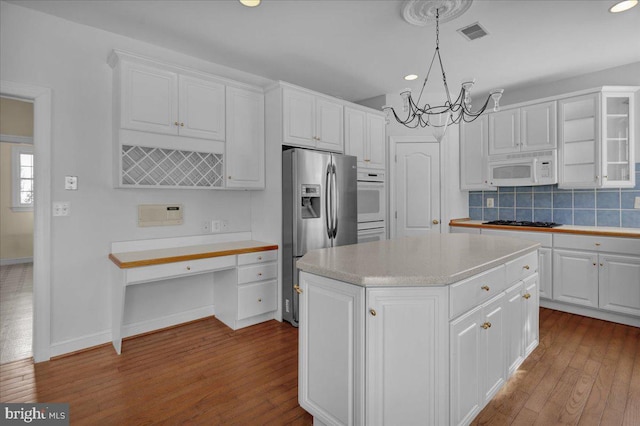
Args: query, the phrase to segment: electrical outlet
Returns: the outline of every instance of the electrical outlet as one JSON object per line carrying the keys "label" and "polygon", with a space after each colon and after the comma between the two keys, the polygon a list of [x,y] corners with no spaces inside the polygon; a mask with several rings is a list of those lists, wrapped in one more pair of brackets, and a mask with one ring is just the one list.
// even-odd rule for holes
{"label": "electrical outlet", "polygon": [[221,220],[221,232],[228,232],[229,227],[228,224],[228,220]]}
{"label": "electrical outlet", "polygon": [[53,216],[69,216],[70,214],[70,202],[54,202],[53,205]]}
{"label": "electrical outlet", "polygon": [[212,220],[211,223],[211,232],[213,233],[217,233],[221,232],[221,221],[219,220]]}
{"label": "electrical outlet", "polygon": [[78,180],[77,176],[65,176],[65,190],[77,190],[78,188]]}
{"label": "electrical outlet", "polygon": [[486,201],[486,207],[489,208],[493,208],[494,206],[494,198],[487,198]]}
{"label": "electrical outlet", "polygon": [[204,221],[201,225],[201,233],[206,234],[211,232],[211,222],[209,221]]}
{"label": "electrical outlet", "polygon": [[634,205],[634,209],[640,209],[640,196],[636,196],[635,199]]}

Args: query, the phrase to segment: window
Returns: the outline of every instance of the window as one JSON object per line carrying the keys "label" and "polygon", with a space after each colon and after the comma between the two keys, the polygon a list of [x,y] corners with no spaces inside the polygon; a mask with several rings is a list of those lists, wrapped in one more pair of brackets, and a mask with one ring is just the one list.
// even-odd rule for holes
{"label": "window", "polygon": [[12,149],[12,182],[13,202],[12,211],[29,211],[33,210],[34,191],[34,163],[33,148],[26,146],[14,146]]}

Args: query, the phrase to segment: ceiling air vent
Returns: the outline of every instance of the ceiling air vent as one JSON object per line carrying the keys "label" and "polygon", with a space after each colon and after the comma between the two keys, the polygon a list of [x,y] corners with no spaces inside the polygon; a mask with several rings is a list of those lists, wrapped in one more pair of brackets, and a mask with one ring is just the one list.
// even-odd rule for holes
{"label": "ceiling air vent", "polygon": [[457,30],[460,33],[467,39],[471,41],[485,36],[489,33],[477,22],[470,25]]}

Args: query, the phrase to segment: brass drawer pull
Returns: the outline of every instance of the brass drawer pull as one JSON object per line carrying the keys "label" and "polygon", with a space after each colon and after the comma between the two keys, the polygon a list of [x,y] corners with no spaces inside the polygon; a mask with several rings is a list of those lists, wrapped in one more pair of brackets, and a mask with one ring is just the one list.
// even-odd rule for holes
{"label": "brass drawer pull", "polygon": [[484,286],[481,286],[481,289],[486,291],[490,291],[490,287],[486,285],[482,285]]}
{"label": "brass drawer pull", "polygon": [[482,324],[481,327],[486,330],[487,329],[491,327],[491,323],[490,322],[486,322]]}
{"label": "brass drawer pull", "polygon": [[302,294],[303,292],[301,288],[297,285],[294,285],[294,289],[298,294]]}
{"label": "brass drawer pull", "polygon": [[262,256],[258,256],[257,260],[260,261],[263,259]]}
{"label": "brass drawer pull", "polygon": [[374,309],[370,309],[370,313],[372,316],[376,316],[377,314],[377,313]]}
{"label": "brass drawer pull", "polygon": [[262,276],[262,273],[260,272],[257,273],[258,276]]}
{"label": "brass drawer pull", "polygon": [[262,301],[261,297],[260,299],[259,297],[258,302],[261,303]]}
{"label": "brass drawer pull", "polygon": [[524,264],[523,269],[529,270],[530,268],[530,266],[529,265],[525,265]]}
{"label": "brass drawer pull", "polygon": [[523,298],[528,299],[531,297],[531,294],[527,293],[526,292],[523,296]]}
{"label": "brass drawer pull", "polygon": [[190,268],[192,267],[188,266],[185,268],[189,271],[192,269]]}

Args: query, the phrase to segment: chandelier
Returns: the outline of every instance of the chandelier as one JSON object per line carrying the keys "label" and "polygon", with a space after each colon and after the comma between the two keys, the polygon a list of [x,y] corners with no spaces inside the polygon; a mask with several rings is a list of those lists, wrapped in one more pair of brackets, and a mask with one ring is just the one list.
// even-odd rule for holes
{"label": "chandelier", "polygon": [[[439,46],[439,29],[440,7],[436,11],[436,47],[425,78],[417,100],[413,98],[410,88],[405,89],[400,93],[403,103],[403,112],[407,113],[406,118],[399,117],[394,108],[386,104],[382,108],[386,115],[388,123],[392,114],[397,122],[409,128],[426,127],[432,127],[434,135],[439,143],[445,133],[447,126],[462,122],[471,122],[478,118],[486,109],[492,98],[494,102],[493,111],[499,111],[499,100],[503,93],[502,89],[492,91],[487,98],[482,106],[475,112],[471,110],[471,97],[470,92],[475,80],[463,82],[457,98],[453,101],[449,91],[445,72],[442,62]],[[446,99],[442,105],[432,105],[426,102],[420,106],[423,93],[436,58],[441,70]]]}

